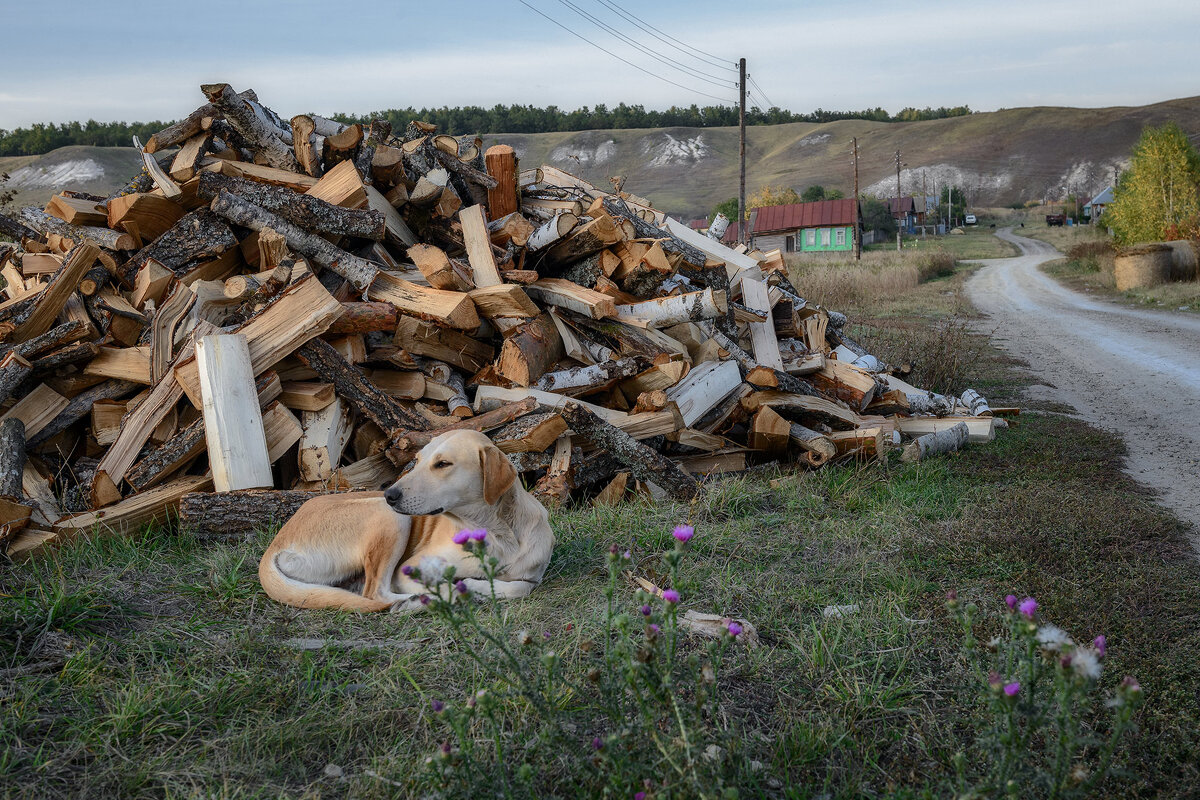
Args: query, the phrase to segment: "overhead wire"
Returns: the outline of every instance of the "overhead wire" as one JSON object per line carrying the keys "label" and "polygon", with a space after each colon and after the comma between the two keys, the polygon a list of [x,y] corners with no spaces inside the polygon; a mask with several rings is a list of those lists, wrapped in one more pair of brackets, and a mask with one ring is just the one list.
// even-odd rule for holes
{"label": "overhead wire", "polygon": [[766,95],[765,91],[758,85],[753,76],[748,73],[747,76],[747,80],[750,86],[754,88],[769,105],[768,108],[777,107]]}
{"label": "overhead wire", "polygon": [[519,0],[520,3],[548,21],[588,44],[645,74],[678,88],[716,100],[724,104],[730,101],[726,98],[720,97],[707,92],[684,85],[645,68],[623,57],[586,37],[538,9],[525,0]]}
{"label": "overhead wire", "polygon": [[738,68],[731,62],[693,47],[663,32],[624,9],[616,3],[609,0],[597,0],[602,4],[661,42],[699,61],[736,72]]}
{"label": "overhead wire", "polygon": [[582,9],[570,0],[557,0],[563,5],[594,25],[644,54],[665,65],[704,82],[724,88],[729,87],[729,81],[719,76],[689,67],[677,61],[661,56],[645,46]]}

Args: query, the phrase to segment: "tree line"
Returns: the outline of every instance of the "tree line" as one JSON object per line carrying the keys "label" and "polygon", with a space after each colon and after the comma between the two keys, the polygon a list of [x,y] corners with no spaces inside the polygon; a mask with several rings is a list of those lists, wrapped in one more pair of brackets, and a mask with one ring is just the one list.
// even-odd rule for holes
{"label": "tree line", "polygon": [[[565,132],[570,131],[672,127],[722,127],[738,125],[738,109],[731,106],[672,106],[666,110],[648,109],[642,105],[621,103],[611,108],[603,104],[567,110],[555,106],[509,105],[497,104],[489,109],[477,106],[428,108],[395,108],[364,115],[334,114],[334,118],[347,123],[364,122],[374,118],[386,118],[396,131],[402,131],[411,120],[422,120],[437,125],[439,131],[453,135],[475,134]],[[39,123],[11,130],[0,129],[0,156],[36,155],[69,145],[110,146],[129,146],[134,134],[143,141],[172,122],[89,122]],[[771,125],[798,122],[821,123],[847,119],[862,119],[880,122],[909,122],[967,115],[973,113],[966,105],[951,107],[905,108],[893,115],[881,107],[856,111],[836,111],[820,109],[807,113],[797,113],[776,107],[765,110],[757,108],[747,109],[747,125]]]}

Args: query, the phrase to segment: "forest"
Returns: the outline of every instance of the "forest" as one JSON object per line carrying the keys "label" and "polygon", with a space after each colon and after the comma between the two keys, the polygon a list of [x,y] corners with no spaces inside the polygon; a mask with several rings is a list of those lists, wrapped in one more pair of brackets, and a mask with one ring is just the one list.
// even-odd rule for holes
{"label": "forest", "polygon": [[[556,106],[508,105],[498,104],[488,109],[480,106],[388,109],[364,115],[334,114],[333,118],[346,122],[363,122],[382,117],[391,121],[394,130],[402,131],[411,119],[434,123],[440,131],[450,134],[540,133],[570,131],[672,127],[718,127],[738,125],[738,109],[732,106],[676,107],[660,110],[622,103],[611,108],[604,104],[567,111]],[[172,122],[89,122],[39,123],[11,130],[0,129],[0,156],[40,155],[70,145],[107,146],[129,146],[134,134],[143,141]],[[836,111],[820,109],[807,113],[798,113],[775,107],[767,110],[752,108],[747,111],[747,125],[769,125],[799,122],[822,123],[845,119],[863,119],[880,122],[908,122],[967,115],[973,112],[965,106],[916,109],[908,107],[893,115],[881,107],[857,111]]]}

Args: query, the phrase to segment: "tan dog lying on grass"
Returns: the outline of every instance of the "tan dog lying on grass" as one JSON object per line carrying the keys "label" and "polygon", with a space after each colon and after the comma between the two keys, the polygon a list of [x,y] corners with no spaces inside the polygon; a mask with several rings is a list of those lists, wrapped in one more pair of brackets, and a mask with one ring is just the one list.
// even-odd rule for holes
{"label": "tan dog lying on grass", "polygon": [[[412,469],[384,492],[322,495],[305,502],[277,534],[259,564],[259,577],[266,594],[279,602],[302,608],[335,608],[371,611],[411,609],[425,588],[399,569],[416,563],[423,557],[436,555],[454,567],[473,593],[490,593],[479,561],[452,540],[461,530],[487,529],[487,555],[499,559],[495,597],[512,598],[527,595],[542,579],[555,541],[545,508],[522,488],[512,463],[483,433],[457,430],[437,437],[421,450]],[[361,584],[361,593],[352,590]]]}

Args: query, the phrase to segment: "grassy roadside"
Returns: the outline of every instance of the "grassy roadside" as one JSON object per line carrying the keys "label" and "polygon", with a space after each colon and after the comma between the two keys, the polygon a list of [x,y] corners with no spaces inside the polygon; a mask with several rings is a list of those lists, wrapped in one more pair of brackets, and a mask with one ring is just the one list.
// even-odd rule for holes
{"label": "grassy roadside", "polygon": [[[765,647],[733,656],[720,683],[723,713],[743,725],[746,758],[764,765],[745,777],[741,797],[948,797],[953,753],[970,741],[979,709],[941,598],[951,588],[993,610],[1007,592],[1036,595],[1048,617],[1081,638],[1107,633],[1111,649],[1102,683],[1111,689],[1125,673],[1139,676],[1148,696],[1124,759],[1130,771],[1102,787],[1108,796],[1185,796],[1200,792],[1200,711],[1196,706],[1200,573],[1178,526],[1120,471],[1122,448],[1116,437],[1063,417],[1027,415],[993,444],[920,465],[846,466],[795,476],[777,489],[768,484],[775,470],[716,483],[692,509],[665,503],[567,511],[552,517],[559,543],[545,583],[532,598],[504,606],[513,623],[544,634],[568,664],[603,618],[603,554],[611,544],[633,547],[636,572],[652,577],[663,569],[658,557],[675,523],[690,517],[699,532],[678,587],[687,607],[746,617],[757,625]],[[428,618],[287,610],[264,598],[253,575],[268,534],[249,542],[204,546],[179,533],[156,529],[136,541],[105,539],[72,545],[51,559],[0,570],[5,594],[0,621],[0,794],[6,797],[427,797],[424,761],[441,739],[428,699],[465,697],[478,688],[478,675],[438,622]],[[948,350],[970,346],[973,362],[938,379],[936,354],[916,363],[934,380],[968,380],[999,404],[1020,402],[1020,368],[958,325],[965,314],[961,272],[848,306],[858,338],[883,353],[926,329]],[[537,761],[537,796],[573,796],[578,765],[549,756]],[[506,734],[516,746],[538,739],[523,708],[506,708]],[[302,651],[285,643],[295,637],[381,644]],[[843,619],[825,619],[823,607],[853,602],[862,610]]]}

